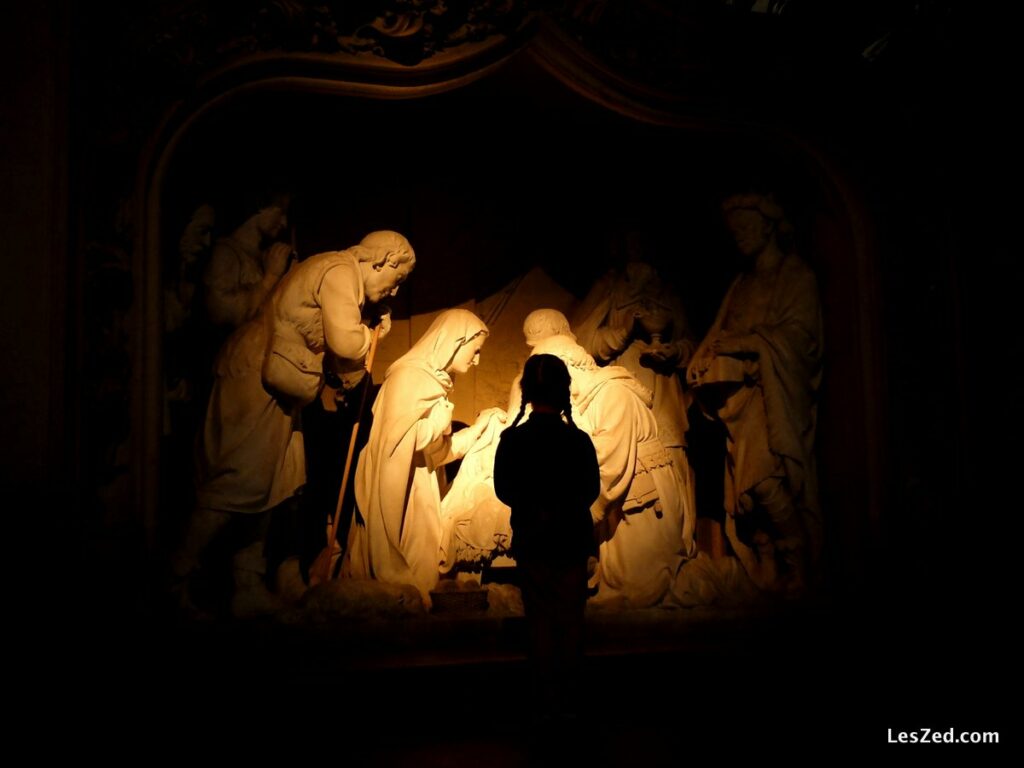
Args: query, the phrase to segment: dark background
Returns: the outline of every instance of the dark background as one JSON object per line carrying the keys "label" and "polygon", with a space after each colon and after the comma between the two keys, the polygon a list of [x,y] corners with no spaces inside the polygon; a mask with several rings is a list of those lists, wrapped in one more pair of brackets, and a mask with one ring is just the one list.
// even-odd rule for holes
{"label": "dark background", "polygon": [[[604,666],[612,701],[628,700],[660,677],[719,748],[748,732],[769,739],[792,733],[789,711],[831,742],[876,745],[887,727],[1000,728],[1012,738],[1002,696],[1013,689],[1015,550],[1019,342],[1014,322],[1019,270],[1009,248],[1016,211],[1010,113],[1014,93],[1008,20],[969,3],[798,4],[785,34],[734,12],[721,35],[679,37],[674,48],[708,53],[679,83],[691,87],[696,128],[659,128],[610,113],[563,90],[528,63],[515,61],[476,85],[416,101],[372,102],[283,93],[230,103],[189,134],[167,179],[162,228],[177,232],[190,206],[268,175],[296,179],[294,221],[301,250],[344,247],[378,224],[407,230],[423,262],[397,310],[409,314],[488,294],[526,264],[541,263],[578,296],[602,269],[608,228],[637,222],[651,233],[653,257],[674,279],[696,328],[706,329],[734,266],[714,209],[719,196],[754,177],[773,181],[794,214],[806,257],[842,301],[826,303],[830,355],[843,354],[851,305],[880,319],[881,334],[857,341],[884,363],[880,382],[828,380],[818,446],[826,445],[832,504],[862,511],[830,528],[837,557],[825,608],[780,624],[741,625],[708,647],[680,648],[672,675],[651,655]],[[125,214],[154,131],[153,102],[182,92],[181,83],[158,78],[140,82],[145,13],[161,5],[84,7],[47,3],[14,11],[5,50],[4,184],[1,208],[10,238],[2,317],[4,476],[12,498],[28,498],[11,516],[44,532],[12,541],[50,542],[58,566],[37,546],[26,546],[31,603],[47,615],[37,647],[66,662],[35,672],[37,701],[56,688],[86,703],[105,687],[118,691],[115,722],[141,721],[163,695],[176,713],[197,708],[173,682],[173,643],[151,624],[148,544],[137,515],[138,489],[124,445],[132,431],[132,349],[140,329],[130,269],[138,224]],[[842,226],[811,234],[838,211],[806,157],[778,135],[794,132],[834,169],[859,202],[851,235],[869,239],[876,280],[867,289],[844,282]],[[231,676],[236,691],[267,680],[261,653],[275,644],[229,634],[195,646],[211,652],[198,669],[253,660],[256,672]],[[842,474],[844,430],[882,459],[881,505],[864,509],[857,474]],[[883,427],[866,439],[843,420],[854,398],[867,399]],[[642,741],[674,731],[644,708],[625,718]],[[443,684],[448,672],[384,675],[398,690]],[[889,49],[870,62],[860,52],[888,31]],[[575,31],[578,38],[606,56],[598,31]],[[624,57],[630,75],[644,75],[647,55]],[[692,683],[709,698],[679,693]],[[658,36],[650,56],[667,50]]]}

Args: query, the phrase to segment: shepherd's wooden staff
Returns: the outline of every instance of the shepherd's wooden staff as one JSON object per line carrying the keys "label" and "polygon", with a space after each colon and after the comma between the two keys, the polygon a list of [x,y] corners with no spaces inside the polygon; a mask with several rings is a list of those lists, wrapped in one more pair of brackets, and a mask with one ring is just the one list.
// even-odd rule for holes
{"label": "shepherd's wooden staff", "polygon": [[374,328],[369,350],[365,362],[366,378],[364,382],[359,407],[356,414],[356,420],[352,428],[341,486],[333,519],[328,528],[327,546],[318,556],[310,570],[311,578],[317,578],[321,583],[329,581],[333,576],[331,562],[342,510],[343,502],[347,490],[352,462],[361,420],[372,383],[372,366],[380,335],[381,323],[379,322]]}

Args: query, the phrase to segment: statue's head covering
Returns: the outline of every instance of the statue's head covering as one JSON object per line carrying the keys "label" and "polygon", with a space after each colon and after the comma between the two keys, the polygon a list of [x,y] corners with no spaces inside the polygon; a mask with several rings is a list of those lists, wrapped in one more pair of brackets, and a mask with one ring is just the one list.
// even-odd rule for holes
{"label": "statue's head covering", "polygon": [[472,312],[462,309],[449,309],[438,315],[420,338],[392,367],[407,364],[419,364],[434,372],[444,372],[460,348],[478,335],[488,335],[487,325]]}
{"label": "statue's head covering", "polygon": [[567,318],[557,310],[545,308],[536,310],[527,315],[524,321],[523,330],[527,345],[532,347],[542,340],[555,335],[567,336],[575,341],[576,337],[572,332]]}

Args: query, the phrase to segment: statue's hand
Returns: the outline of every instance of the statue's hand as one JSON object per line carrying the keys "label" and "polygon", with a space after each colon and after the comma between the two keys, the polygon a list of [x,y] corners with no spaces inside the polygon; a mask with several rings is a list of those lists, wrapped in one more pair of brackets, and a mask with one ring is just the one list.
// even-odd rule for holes
{"label": "statue's hand", "polygon": [[653,340],[649,342],[638,342],[633,346],[639,346],[639,350],[641,355],[641,359],[648,358],[655,363],[664,363],[668,361],[674,362],[677,356],[675,344],[665,343],[658,340]]}
{"label": "statue's hand", "polygon": [[382,339],[386,337],[392,328],[391,312],[387,312],[382,314],[379,320],[380,330],[379,339]]}
{"label": "statue's hand", "polygon": [[265,273],[279,277],[284,275],[288,268],[293,252],[291,246],[285,243],[278,242],[271,245],[264,253],[264,267]]}
{"label": "statue's hand", "polygon": [[656,339],[665,332],[672,318],[663,310],[655,306],[643,306],[635,315],[634,327],[640,329],[642,338]]}
{"label": "statue's hand", "polygon": [[482,410],[478,416],[478,420],[480,419],[487,421],[495,417],[503,420],[505,416],[505,410],[496,406],[494,407],[490,407]]}
{"label": "statue's hand", "polygon": [[632,327],[628,328],[616,327],[609,327],[604,329],[605,342],[609,348],[618,352],[626,348],[632,335]]}
{"label": "statue's hand", "polygon": [[504,424],[506,416],[504,409],[497,407],[491,407],[481,411],[472,427],[478,436],[484,432],[492,419],[497,419]]}

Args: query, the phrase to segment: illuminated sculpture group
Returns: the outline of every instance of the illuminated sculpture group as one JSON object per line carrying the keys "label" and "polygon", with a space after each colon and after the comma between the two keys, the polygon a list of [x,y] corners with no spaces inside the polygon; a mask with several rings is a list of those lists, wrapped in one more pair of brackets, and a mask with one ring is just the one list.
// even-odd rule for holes
{"label": "illuminated sculpture group", "polygon": [[639,232],[629,232],[623,239],[624,263],[598,280],[575,312],[572,327],[580,344],[601,365],[623,366],[638,383],[650,391],[651,403],[661,444],[669,451],[682,483],[682,500],[686,542],[692,546],[696,513],[692,474],[686,451],[689,398],[682,385],[680,374],[684,372],[695,347],[681,301],[671,288],[644,259]]}
{"label": "illuminated sculpture group", "polygon": [[[360,244],[343,251],[322,253],[294,264],[277,280],[273,291],[227,339],[214,362],[214,380],[197,449],[197,502],[182,545],[171,562],[175,575],[184,580],[199,567],[200,557],[231,519],[241,515],[255,519],[253,540],[234,554],[235,591],[231,608],[236,615],[258,613],[275,605],[263,583],[266,567],[261,528],[265,528],[269,511],[294,495],[305,480],[305,453],[299,422],[299,410],[316,396],[322,386],[325,368],[363,359],[369,349],[371,332],[361,321],[362,307],[368,302],[378,302],[393,294],[415,266],[415,255],[407,239],[393,231],[369,233]],[[390,326],[389,317],[382,318],[382,335]]]}
{"label": "illuminated sculpture group", "polygon": [[694,551],[692,509],[684,503],[685,489],[681,470],[659,437],[651,392],[640,384],[624,366],[601,366],[569,336],[557,335],[541,340],[533,348],[533,354],[551,354],[563,360],[569,369],[572,382],[571,394],[575,423],[591,436],[597,454],[601,479],[601,492],[591,509],[599,551],[596,575],[597,592],[593,599],[597,603],[618,602],[626,606],[645,607],[657,604],[666,596],[682,561]]}
{"label": "illuminated sculpture group", "polygon": [[452,404],[447,397],[453,386],[452,376],[467,373],[477,362],[488,331],[483,322],[468,310],[452,309],[440,314],[410,350],[389,367],[373,408],[374,418],[369,440],[360,455],[356,473],[356,518],[350,530],[341,576],[416,585],[427,603],[438,578],[441,537],[440,490],[437,472],[444,464],[463,457],[495,416],[493,411],[484,411],[473,426],[452,433]]}
{"label": "illuminated sculpture group", "polygon": [[[679,576],[696,557],[696,508],[685,440],[688,398],[693,391],[706,415],[720,421],[727,430],[726,537],[750,581],[761,590],[801,593],[818,552],[820,536],[813,454],[816,391],[820,380],[820,312],[813,273],[778,239],[785,225],[781,209],[767,196],[729,197],[722,211],[748,266],[727,293],[714,324],[695,352],[680,302],[634,250],[623,269],[600,280],[581,305],[574,328],[560,311],[541,308],[527,316],[523,331],[532,354],[552,354],[564,360],[571,374],[572,419],[592,438],[600,465],[601,493],[591,508],[597,553],[591,572],[592,605],[645,608],[673,601]],[[339,577],[415,586],[427,606],[443,574],[486,566],[509,551],[509,510],[495,496],[492,477],[498,438],[520,409],[515,382],[507,408],[486,408],[469,427],[453,432],[452,379],[475,366],[489,331],[484,322],[466,309],[442,311],[411,348],[388,368],[373,406],[370,436],[355,464],[355,509]],[[199,503],[179,558],[184,575],[212,534],[232,513],[265,512],[296,491],[304,479],[302,444],[296,409],[318,396],[325,369],[349,370],[367,354],[372,334],[361,314],[364,304],[391,296],[416,264],[410,244],[395,232],[376,232],[349,250],[316,255],[291,266],[255,313],[238,328],[221,350],[201,441]],[[443,466],[461,458],[459,473],[444,493]],[[689,391],[679,381],[685,370]],[[391,326],[385,314],[382,334]]]}

